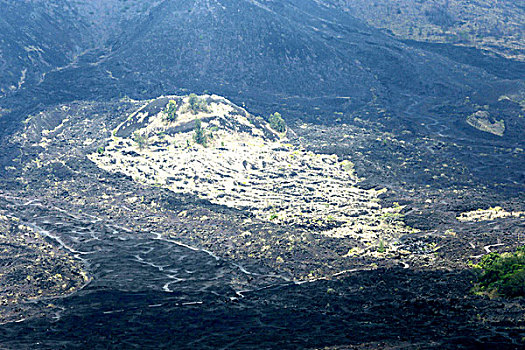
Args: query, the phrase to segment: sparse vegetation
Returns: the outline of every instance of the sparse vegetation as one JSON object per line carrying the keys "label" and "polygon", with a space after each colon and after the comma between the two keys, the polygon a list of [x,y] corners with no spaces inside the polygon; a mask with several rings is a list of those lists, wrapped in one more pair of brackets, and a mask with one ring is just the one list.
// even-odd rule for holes
{"label": "sparse vegetation", "polygon": [[286,124],[280,113],[276,112],[274,114],[270,115],[269,119],[270,127],[278,132],[283,133],[286,131]]}
{"label": "sparse vegetation", "polygon": [[354,166],[355,166],[353,162],[346,160],[344,161],[343,162],[343,168],[345,171],[352,172],[354,170]]}
{"label": "sparse vegetation", "polygon": [[501,254],[495,253],[491,253],[483,257],[480,263],[474,267],[478,269],[480,274],[477,285],[475,288],[475,292],[492,296],[519,297],[525,297],[525,245],[513,253],[505,253]]}
{"label": "sparse vegetation", "polygon": [[405,215],[398,212],[386,212],[381,215],[382,220],[383,219],[389,223],[394,223],[394,222],[403,220],[404,216]]}
{"label": "sparse vegetation", "polygon": [[101,146],[97,148],[97,153],[101,155],[104,154],[105,150],[106,149],[102,146]]}

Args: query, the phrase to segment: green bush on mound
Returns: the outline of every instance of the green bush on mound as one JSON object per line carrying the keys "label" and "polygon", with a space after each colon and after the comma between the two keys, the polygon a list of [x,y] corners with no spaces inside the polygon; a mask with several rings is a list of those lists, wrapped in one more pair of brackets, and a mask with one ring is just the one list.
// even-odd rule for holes
{"label": "green bush on mound", "polygon": [[201,120],[197,119],[195,123],[194,133],[193,138],[196,143],[201,145],[205,147],[207,146],[207,141],[208,137],[207,136],[202,128]]}
{"label": "green bush on mound", "polygon": [[197,114],[200,111],[204,112],[208,112],[209,111],[207,102],[205,98],[199,97],[195,94],[193,93],[189,95],[189,109],[193,114]]}
{"label": "green bush on mound", "polygon": [[286,131],[286,124],[280,113],[277,112],[271,115],[270,115],[269,119],[270,127],[278,132],[283,133]]}
{"label": "green bush on mound", "polygon": [[133,139],[134,141],[137,145],[140,150],[142,150],[148,146],[149,141],[147,136],[143,133],[138,132],[138,131],[133,134]]}
{"label": "green bush on mound", "polygon": [[177,104],[174,100],[170,100],[167,106],[166,111],[166,119],[171,122],[176,120],[177,116],[176,111],[177,113]]}
{"label": "green bush on mound", "polygon": [[525,297],[525,245],[513,253],[505,253],[501,254],[495,253],[491,253],[483,257],[480,263],[475,267],[479,269],[480,274],[476,288],[476,292],[486,294],[493,296],[518,297]]}

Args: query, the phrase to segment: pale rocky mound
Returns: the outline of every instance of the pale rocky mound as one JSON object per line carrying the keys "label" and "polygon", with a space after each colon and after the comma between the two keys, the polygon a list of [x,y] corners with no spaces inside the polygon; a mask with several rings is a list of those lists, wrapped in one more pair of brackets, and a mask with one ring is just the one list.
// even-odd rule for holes
{"label": "pale rocky mound", "polygon": [[[205,96],[197,98],[199,105],[191,109],[188,97],[163,97],[150,102],[140,109],[114,130],[109,146],[90,155],[90,159],[103,169],[132,176],[135,180],[165,187],[175,192],[194,194],[213,203],[250,211],[259,219],[305,228],[334,237],[355,237],[368,244],[386,244],[409,230],[398,220],[401,207],[381,208],[378,197],[381,191],[367,190],[357,187],[358,179],[353,171],[353,164],[348,161],[339,161],[336,155],[316,154],[287,143],[286,135],[275,132],[263,118],[254,116],[220,96]],[[201,121],[203,133],[206,137],[206,147],[195,141],[195,127],[197,119]],[[173,109],[172,118],[167,117],[170,100]]]}
{"label": "pale rocky mound", "polygon": [[505,131],[505,124],[504,120],[493,120],[489,112],[485,111],[479,111],[467,117],[467,123],[473,127],[481,131],[491,133],[498,136],[503,136]]}

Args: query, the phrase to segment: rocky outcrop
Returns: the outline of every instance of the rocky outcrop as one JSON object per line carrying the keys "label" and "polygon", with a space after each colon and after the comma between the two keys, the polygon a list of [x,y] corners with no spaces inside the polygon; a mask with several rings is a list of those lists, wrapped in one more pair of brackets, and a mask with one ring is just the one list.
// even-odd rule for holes
{"label": "rocky outcrop", "polygon": [[467,123],[473,127],[481,131],[493,134],[499,136],[503,136],[505,132],[505,124],[504,120],[496,120],[492,118],[489,112],[485,111],[479,111],[467,117]]}
{"label": "rocky outcrop", "polygon": [[[262,118],[251,115],[243,109],[220,97],[207,95],[200,98],[206,101],[206,111],[192,112],[189,107],[189,97],[164,97],[147,103],[113,131],[113,138],[104,150],[90,155],[90,159],[103,169],[132,176],[135,180],[165,187],[175,192],[192,194],[214,203],[252,212],[257,218],[288,226],[302,227],[332,237],[353,237],[369,245],[387,244],[403,233],[410,231],[397,220],[402,207],[382,208],[378,203],[379,191],[362,189],[357,186],[358,180],[349,161],[340,162],[335,155],[313,153],[288,143],[285,135],[276,133]],[[205,147],[194,140],[196,121],[200,121],[207,142]],[[178,109],[175,121],[167,121],[166,107],[169,103],[175,103]],[[137,141],[136,135],[140,135],[141,141]]]}

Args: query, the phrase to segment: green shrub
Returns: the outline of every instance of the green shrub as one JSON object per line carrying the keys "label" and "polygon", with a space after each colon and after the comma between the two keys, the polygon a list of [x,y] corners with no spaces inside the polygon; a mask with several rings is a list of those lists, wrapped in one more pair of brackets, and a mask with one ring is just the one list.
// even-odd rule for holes
{"label": "green shrub", "polygon": [[505,253],[503,254],[491,253],[483,257],[480,263],[476,266],[480,273],[477,286],[474,290],[492,295],[497,295],[509,297],[525,297],[525,245],[513,253]]}
{"label": "green shrub", "polygon": [[105,150],[106,149],[102,146],[101,146],[97,148],[97,153],[101,155],[104,154]]}
{"label": "green shrub", "polygon": [[205,99],[199,97],[195,94],[193,93],[189,95],[189,109],[193,114],[197,114],[200,111],[204,112],[208,112],[209,111],[207,103]]}
{"label": "green shrub", "polygon": [[174,100],[170,100],[166,109],[166,119],[171,122],[176,120],[177,116],[176,111],[177,113],[177,104]]}
{"label": "green shrub", "polygon": [[282,133],[286,131],[286,124],[280,113],[276,112],[274,114],[270,115],[269,119],[270,127],[278,132]]}
{"label": "green shrub", "polygon": [[133,135],[133,139],[136,143],[139,149],[142,150],[148,145],[148,139],[146,135],[142,133],[136,132]]}
{"label": "green shrub", "polygon": [[377,249],[378,252],[380,253],[384,253],[386,252],[386,248],[383,240],[381,238],[379,241],[379,245]]}
{"label": "green shrub", "polygon": [[195,123],[194,133],[193,138],[195,142],[205,147],[207,146],[207,137],[204,132],[202,128],[201,120],[197,119]]}

